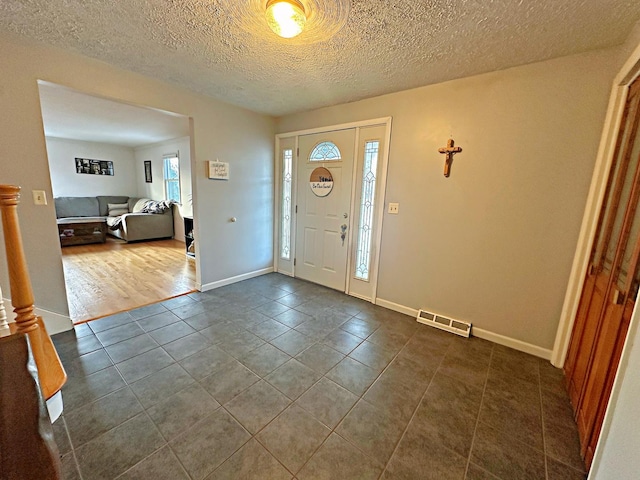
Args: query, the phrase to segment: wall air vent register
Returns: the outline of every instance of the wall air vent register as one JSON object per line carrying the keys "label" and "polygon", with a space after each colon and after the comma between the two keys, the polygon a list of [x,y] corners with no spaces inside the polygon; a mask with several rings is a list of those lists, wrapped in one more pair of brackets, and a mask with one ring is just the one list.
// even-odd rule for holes
{"label": "wall air vent register", "polygon": [[468,338],[470,335],[472,324],[467,322],[448,318],[443,316],[428,312],[422,309],[418,311],[417,320],[418,322],[461,336]]}

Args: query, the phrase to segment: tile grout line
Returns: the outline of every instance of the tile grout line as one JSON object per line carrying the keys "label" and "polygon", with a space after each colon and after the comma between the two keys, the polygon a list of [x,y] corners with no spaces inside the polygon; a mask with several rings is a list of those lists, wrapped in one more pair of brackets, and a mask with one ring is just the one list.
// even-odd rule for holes
{"label": "tile grout line", "polygon": [[[188,477],[192,478],[192,477],[184,465],[180,458],[173,449],[153,420],[145,409],[144,411],[148,418],[165,441],[165,444],[149,455],[144,459],[141,460],[130,467],[127,471],[132,469],[138,465],[166,446],[172,453],[178,462],[183,471]],[[180,435],[176,435],[176,438],[184,433],[185,432],[181,432]],[[124,471],[121,475],[125,473]]]}
{"label": "tile grout line", "polygon": [[[136,393],[131,387],[134,383],[148,378],[157,373],[162,371],[171,366],[172,365],[167,365],[159,370],[137,380],[131,383],[130,383],[125,379],[117,366],[114,362],[113,364],[108,367],[105,367],[105,369],[110,367],[110,366],[114,366],[121,379],[123,380],[124,384],[123,386],[107,394],[97,398],[81,406],[74,410],[78,409],[96,402],[112,394],[120,391],[127,388],[131,391],[138,402],[142,409],[141,411],[137,413],[134,417],[137,416],[144,412],[147,417],[157,430],[160,434],[164,441],[164,445],[160,447],[153,452],[149,455],[134,464],[125,471],[118,475],[119,477],[131,469],[151,456],[159,450],[167,446],[169,447],[180,463],[181,467],[186,471],[184,466],[169,444],[169,441],[161,431],[156,423],[150,416],[148,412],[148,408],[150,408],[163,402],[160,401],[149,407],[143,406],[139,397]],[[200,385],[206,392],[212,398],[217,402],[217,400],[202,386],[198,380],[193,377],[187,372],[188,375],[192,378],[193,382],[178,391],[171,394],[168,398],[173,396],[189,388],[195,384]],[[80,467],[75,456],[75,447],[73,447],[73,443],[70,441],[74,455],[78,472],[81,474]],[[131,420],[132,416],[123,422],[116,426],[108,430],[100,435],[101,436],[105,434],[130,420]],[[106,347],[102,346],[101,350],[104,350],[113,363],[113,360],[110,356],[106,350]],[[174,437],[176,438],[184,433],[187,429],[186,428]],[[174,360],[174,364],[182,366],[178,362]],[[219,407],[214,410],[215,412],[223,405],[219,404]],[[162,345],[157,345],[159,346],[153,348],[162,348]],[[84,445],[90,442],[86,442],[82,445]],[[67,436],[68,434],[68,429],[64,428],[67,430]],[[136,319],[131,321],[136,322]],[[206,418],[210,415],[208,415],[204,418]],[[194,425],[198,423],[197,421]],[[142,355],[140,354],[135,356]],[[103,369],[98,371],[105,370]]]}
{"label": "tile grout line", "polygon": [[[325,438],[318,446],[300,468],[297,473],[294,473],[294,477],[298,473],[304,469],[304,468],[309,462],[313,457],[322,447],[327,441],[333,433],[334,433],[365,456],[367,458],[371,459],[371,458],[366,452],[362,451],[359,447],[340,435],[336,431],[342,424],[344,420],[355,407],[361,399],[362,400],[368,403],[363,397],[365,396],[365,395],[369,390],[382,375],[387,369],[399,354],[404,348],[405,345],[406,347],[406,343],[405,343],[398,353],[390,360],[386,366],[358,398],[345,414],[335,426],[335,427],[331,428],[329,433]],[[288,408],[292,405],[303,395],[312,388],[324,378],[325,378],[326,374],[325,374],[302,394],[297,397],[292,402],[287,408]],[[297,406],[310,415],[317,421],[321,423],[325,427],[329,428],[329,427],[316,418],[314,415],[307,411],[304,407],[297,405],[295,406]],[[331,381],[337,385],[340,387],[353,394],[354,393],[341,385],[337,384],[337,382],[333,382],[334,381],[328,378],[327,379],[327,380]],[[284,412],[284,410],[268,424],[263,427],[263,429],[267,427],[270,424]],[[373,332],[366,338],[368,338],[382,327],[380,326]],[[352,358],[355,361],[370,368],[372,368],[367,365]],[[348,321],[356,317],[354,314]],[[362,342],[358,345],[360,345],[367,339],[363,339]],[[348,353],[345,357],[345,358],[349,356],[349,354]],[[384,473],[384,468],[381,473],[381,474]],[[336,329],[340,329],[339,325]],[[258,441],[262,446],[262,443]],[[352,351],[355,350],[356,346]],[[410,340],[407,340],[407,344],[408,342]],[[345,320],[345,322],[343,324],[347,322]],[[287,471],[291,471],[289,470],[287,469]]]}
{"label": "tile grout line", "polygon": [[[263,444],[257,439],[257,435],[268,425],[272,423],[275,419],[279,417],[282,412],[277,415],[266,425],[260,429],[254,434],[249,431],[240,421],[240,420],[233,415],[233,413],[226,409],[224,405],[221,404],[218,410],[222,409],[242,427],[249,435],[249,439],[241,445],[233,452],[220,463],[215,469],[208,473],[205,478],[213,473],[220,468],[234,455],[241,449],[245,446],[252,440],[254,440],[261,445]],[[273,458],[285,468],[285,470],[289,471],[279,460],[277,457],[269,452]],[[250,388],[249,387],[243,391],[243,392]],[[287,406],[283,411],[286,410]]]}
{"label": "tile grout line", "polygon": [[66,422],[66,420],[63,415],[61,419],[63,422],[65,432],[71,448],[71,452],[79,477],[80,475],[80,480],[84,480],[82,474],[75,450],[76,450],[71,439],[71,438]]}
{"label": "tile grout line", "polygon": [[[247,443],[253,439],[267,451],[278,463],[282,465],[285,470],[290,473],[295,477],[296,472],[291,472],[267,447],[256,437],[264,430],[273,423],[288,409],[295,404],[295,403],[301,396],[320,382],[324,378],[326,374],[323,375],[315,382],[301,394],[294,399],[292,399],[282,392],[276,387],[269,382],[263,377],[258,374],[245,365],[237,358],[232,357],[237,361],[258,376],[261,379],[249,386],[239,393],[227,401],[224,405],[220,403],[220,408],[224,409],[236,422],[251,435],[251,438],[230,455],[217,467],[213,471],[208,474],[209,475],[217,470],[230,458],[239,450],[244,447]],[[261,381],[264,381],[268,385],[272,387],[287,398],[291,402],[287,406],[272,419],[266,424],[253,434],[247,430],[237,418],[228,410],[224,406],[235,398],[243,393],[254,385],[255,385]],[[298,471],[298,472],[302,470],[306,464],[326,441],[334,430],[333,428],[330,433],[316,449]],[[298,405],[295,405],[300,408],[307,413],[313,418],[320,423],[326,427],[322,422],[315,418],[312,414],[302,407]],[[295,360],[295,357],[290,355],[286,352],[277,348],[276,346],[272,345],[275,348],[290,356],[290,358],[286,363],[293,359]],[[314,345],[318,344],[318,340],[316,342],[300,352],[298,354],[302,353]],[[343,323],[345,323],[356,316],[352,316]],[[350,391],[340,385],[339,386],[347,391]],[[309,367],[296,360],[297,361],[306,367],[311,368]],[[267,376],[277,369],[277,368],[270,372]],[[268,341],[265,343],[271,345]],[[294,329],[291,326],[290,329]],[[284,332],[283,335],[288,332]],[[340,327],[338,326],[336,329]],[[216,398],[212,396],[214,399]],[[300,312],[303,313],[305,312]],[[277,338],[279,337],[274,337]],[[354,392],[349,392],[352,393]],[[336,427],[337,429],[337,424]]]}
{"label": "tile grout line", "polygon": [[[391,358],[380,372],[364,390],[360,395],[355,394],[357,398],[354,403],[340,419],[334,428],[329,429],[329,433],[316,449],[311,454],[307,460],[303,463],[298,472],[304,469],[305,467],[322,447],[322,446],[326,445],[327,440],[335,433],[342,440],[359,452],[366,458],[373,461],[372,465],[374,465],[379,468],[376,458],[365,452],[363,450],[346,438],[337,433],[337,429],[344,425],[345,419],[349,416],[356,406],[361,400],[377,409],[379,407],[363,398],[369,392],[385,373],[390,369],[392,364],[397,360],[404,351],[408,351],[407,346],[410,340],[415,338],[418,330],[414,328],[412,332],[399,350]],[[348,392],[353,393],[347,388],[330,379],[327,375],[335,366],[335,365],[325,373],[315,372],[320,374],[320,378],[310,386],[303,393],[292,400],[286,395],[284,395],[289,401],[286,407],[271,420],[254,434],[252,434],[246,430],[238,420],[221,404],[209,415],[205,416],[206,419],[212,415],[222,407],[222,411],[226,412],[232,418],[250,435],[249,439],[241,445],[232,453],[225,458],[220,464],[207,474],[208,475],[216,471],[230,459],[234,455],[248,444],[253,439],[273,457],[280,466],[281,464],[287,472],[292,473],[278,458],[269,451],[269,449],[258,440],[257,436],[263,431],[271,425],[279,418],[293,405],[297,406],[317,421],[318,420],[305,409],[296,404],[296,402],[311,389],[315,387],[325,378],[329,381],[335,383],[341,388]],[[416,417],[417,412],[425,398],[426,394],[433,384],[435,376],[446,358],[446,352],[440,359],[430,379],[420,397],[412,413],[389,458],[382,468],[380,476],[384,475],[385,472],[398,450],[401,441],[405,438],[410,426]],[[344,354],[343,352],[337,350],[335,351],[344,356],[336,365],[338,364],[347,357],[351,360],[359,364],[370,367],[356,359],[349,356],[353,351],[365,342],[369,338],[377,332],[384,330],[393,332],[394,331],[393,327],[400,328],[402,329],[396,331],[406,335],[408,331],[400,327],[405,327],[405,322],[398,322],[397,325],[393,325],[396,323],[393,319],[388,318],[383,320],[378,320],[379,326],[370,334],[364,338],[356,335],[360,341],[358,345],[348,353]],[[283,324],[288,328],[295,331],[312,339],[313,339],[313,343],[307,346],[300,352],[293,356],[273,345],[269,341],[265,341],[262,337],[258,337],[264,342],[259,347],[250,349],[246,354],[248,354],[264,345],[270,345],[278,350],[283,352],[289,357],[288,361],[292,358],[299,362],[296,356],[301,354],[313,347],[319,345],[323,345],[330,349],[336,350],[332,346],[321,343],[324,336],[317,339],[314,335],[310,336],[297,330],[296,327],[290,327],[289,325]],[[471,445],[465,471],[465,475],[468,474],[471,463],[471,456],[474,444],[476,443],[477,432],[480,422],[480,412],[486,399],[485,398],[488,386],[488,374],[485,378],[484,385],[482,391],[482,395],[475,427],[473,433]],[[354,319],[365,321],[370,320],[374,321],[374,318],[361,318],[357,316],[361,313],[368,313],[364,309],[355,314],[347,313],[337,308],[338,303],[327,308],[328,311],[339,313],[349,317],[339,325],[335,326],[327,335],[328,335],[335,331],[342,331],[349,333],[351,333],[341,328],[346,323]],[[543,391],[541,381],[541,371],[538,365],[538,391],[541,407],[541,415],[540,417],[543,424],[543,453],[545,457],[545,475],[548,479],[549,473],[546,439],[544,424],[544,412],[542,408],[542,401]],[[163,371],[171,365],[167,365],[161,369],[131,383],[125,380],[116,364],[112,365],[116,367],[115,371],[117,371],[124,383],[124,386],[115,391],[120,391],[126,387],[131,389],[131,385],[148,378],[156,373]],[[324,297],[321,295],[311,297],[306,301],[295,307],[291,307],[285,305],[288,309],[287,311],[293,310],[305,315],[310,315],[296,309],[296,308],[311,302],[322,301],[323,297],[325,301],[333,300],[331,296]],[[177,456],[169,444],[169,442],[161,432],[161,438],[164,438],[164,445],[159,448],[143,459],[137,462],[126,470],[125,472],[130,470],[144,461],[156,453],[165,446],[169,446],[170,451],[177,457]],[[190,384],[176,392],[171,393],[168,398],[177,395],[181,392],[194,385],[198,385],[202,388],[204,388],[200,380],[197,379],[189,374],[195,383]],[[280,390],[271,384],[264,378],[280,367],[278,367],[264,376],[258,374],[259,381],[265,381],[266,384],[275,388],[278,392]],[[142,408],[146,416],[151,422],[155,429],[159,431],[158,425],[151,419],[147,408],[143,406]],[[201,423],[199,420],[192,425],[179,432],[174,438],[177,438],[185,434],[187,430]],[[247,367],[240,359],[228,353],[218,345],[218,347],[233,358],[237,362],[242,365],[250,371],[252,371],[251,368]],[[219,305],[206,305],[207,301],[202,301],[203,297],[198,301],[205,309],[209,308],[216,309]],[[249,313],[258,311],[258,310],[263,304],[255,306],[247,307]],[[493,347],[489,359],[489,367],[492,361],[495,361],[495,350]],[[78,462],[75,456],[75,449],[72,444],[72,451],[74,454],[74,458],[78,472],[81,475]],[[88,402],[87,405],[93,403],[115,392],[111,392],[108,394]],[[254,335],[243,323],[242,326],[241,332],[246,331]],[[277,319],[266,314],[262,314],[267,318],[280,323]],[[270,302],[280,303],[275,299],[271,299],[263,295],[262,296]],[[109,359],[113,362],[113,360],[106,350],[106,347],[102,346],[102,350],[106,352]],[[207,395],[217,401],[213,395],[205,388]],[[141,319],[132,318],[131,317],[132,322],[126,324],[136,323]],[[445,351],[452,351],[452,345],[450,342]],[[179,464],[183,471],[186,471],[179,458],[178,459]],[[311,319],[305,320],[307,321],[318,320],[315,316],[311,315]],[[237,395],[239,395],[256,383],[254,383],[246,388]],[[174,364],[180,365],[180,362],[172,358]],[[178,317],[179,320],[186,323],[186,319]],[[231,305],[235,302],[226,302],[225,305]],[[379,345],[374,343],[375,346],[381,348],[386,348]],[[164,350],[165,345],[157,345]],[[287,292],[287,295],[293,294],[296,292]],[[69,436],[68,430],[65,425],[65,430],[67,430],[67,436]],[[201,352],[195,352],[193,356],[197,355]],[[98,337],[95,332],[92,332],[94,336]],[[195,329],[196,332],[201,334],[199,330]],[[134,393],[135,397],[139,400],[138,396]],[[261,292],[255,292],[258,296]],[[118,325],[112,328],[116,328],[122,325]],[[149,335],[149,331],[143,333]],[[123,472],[118,475],[121,476],[125,473]],[[304,364],[308,368],[314,369]],[[111,329],[107,329],[102,332],[110,330]],[[128,339],[121,341],[123,342],[130,339]],[[483,467],[482,471],[486,471]],[[392,328],[390,330],[386,327]],[[208,337],[205,338],[209,341]],[[302,293],[300,296],[304,296]],[[217,344],[211,344],[215,346]]]}
{"label": "tile grout line", "polygon": [[[122,477],[125,474],[135,468],[135,467],[148,459],[167,446],[172,453],[175,457],[183,471],[187,476],[187,477],[191,477],[182,463],[182,462],[178,456],[173,450],[163,434],[150,416],[143,406],[143,410],[147,417],[158,431],[164,440],[164,444],[139,461],[132,465],[116,477],[115,476],[115,480]],[[184,432],[180,432],[180,435],[176,435],[176,437],[180,436]]]}
{"label": "tile grout line", "polygon": [[[380,479],[384,473],[387,469],[399,447],[399,446],[406,434],[429,388],[433,382],[433,380],[445,357],[446,353],[442,357],[438,365],[434,371],[429,382],[425,388],[408,422],[396,444],[379,477]],[[406,347],[406,343],[405,345],[401,351]],[[448,349],[450,346],[446,348]]]}
{"label": "tile grout line", "polygon": [[[142,415],[144,414],[158,432],[164,441],[164,437],[146,411],[143,406],[142,411],[138,412],[133,416],[125,420],[118,425],[104,432],[98,436],[83,444],[77,448],[81,448],[91,443],[97,439],[102,437],[108,433]],[[115,478],[118,478],[126,472],[148,458],[156,452],[165,446],[168,446],[168,442],[165,441],[165,444],[161,446],[150,454],[146,456],[128,468],[124,471],[118,474]],[[81,477],[81,480],[83,479],[82,471],[80,467],[79,463],[77,463],[77,470]],[[75,457],[75,448],[73,448],[74,455]]]}
{"label": "tile grout line", "polygon": [[[106,348],[102,343],[97,336],[97,332],[95,332],[90,327],[91,334],[97,339],[101,346],[102,347],[95,350],[96,351],[100,351],[100,350],[104,351],[107,356],[112,363],[112,364],[108,366],[93,373],[96,373],[112,366],[114,366],[116,371],[124,384],[121,388],[115,390],[115,391],[94,399],[79,407],[78,408],[94,403],[111,394],[127,388],[131,390],[142,409],[143,410],[133,417],[140,415],[139,414],[144,412],[145,415],[150,421],[154,427],[160,434],[161,438],[163,438],[165,445],[169,447],[174,454],[173,450],[166,439],[166,438],[159,430],[156,424],[150,417],[147,411],[147,408],[142,405],[139,398],[131,388],[131,384],[125,379],[117,365],[113,360],[106,349]],[[71,447],[71,453],[73,453],[74,462],[75,462],[76,469],[82,480],[82,473],[75,453],[76,449],[74,448],[73,443],[70,438],[70,435],[66,426],[66,422],[63,417],[64,424],[65,428],[65,435],[67,436],[69,443]],[[129,315],[129,321],[124,324],[115,326],[102,331],[107,331],[124,325],[133,324],[137,324],[137,319],[136,319]],[[163,446],[156,450],[146,457],[130,467],[125,471],[127,471],[134,467],[152,455],[159,450],[165,446]],[[158,372],[153,372],[153,373],[135,381],[134,383],[149,377]],[[193,385],[193,383],[178,392],[173,393],[172,396],[186,389]],[[199,381],[192,377],[191,377],[194,381],[195,384],[202,386]],[[130,418],[124,422],[108,431],[112,430],[132,419]],[[181,466],[184,471],[184,467],[176,455]],[[215,401],[215,399],[207,390],[207,394],[211,396]],[[169,366],[166,366],[158,371],[162,371]],[[219,407],[215,409],[217,410],[223,405],[219,404]],[[157,347],[162,348],[162,345],[157,345]],[[179,364],[174,358],[174,363]],[[87,355],[94,352],[86,352]],[[120,476],[125,473],[123,472],[117,476]],[[130,339],[126,339],[121,341],[123,342]],[[79,355],[78,358],[82,357],[84,355]],[[149,334],[145,330],[144,334]],[[184,321],[184,319],[180,319],[180,321]],[[139,355],[135,355],[132,359]],[[121,343],[120,341],[116,343]],[[183,434],[184,432],[179,433]]]}
{"label": "tile grout line", "polygon": [[[545,458],[545,465],[547,469],[547,477],[549,477],[548,466],[548,458],[552,459],[553,461],[571,469],[585,478],[589,474],[584,469],[580,470],[577,469],[572,465],[556,456],[551,455],[547,453],[546,448],[546,425],[544,419],[544,411],[545,413],[544,404],[544,393],[545,391],[550,395],[556,396],[556,394],[550,390],[542,387],[542,381],[540,384],[541,408],[541,414],[543,433],[544,454]],[[552,424],[558,425],[558,423],[550,420]],[[572,421],[577,425],[575,421],[572,416]]]}
{"label": "tile grout line", "polygon": [[[495,345],[493,345],[491,351],[487,372],[483,388],[482,395],[479,407],[471,443],[469,450],[465,472],[465,478],[468,473],[474,446],[476,439],[478,427],[480,422],[480,418],[486,392],[489,374],[494,357]],[[493,472],[489,472],[497,478],[499,477],[493,474]]]}
{"label": "tile grout line", "polygon": [[[207,477],[221,466],[230,458],[242,448],[253,438],[248,430],[221,404],[214,411],[185,429],[173,438],[174,440],[186,434],[188,430],[193,428],[202,423],[217,412],[223,410],[237,422],[244,431],[248,433],[250,437],[244,442],[217,466],[212,471],[207,473],[204,478]],[[174,455],[189,478],[193,478],[193,477],[186,468],[178,455],[174,450],[169,440],[166,445]],[[142,462],[137,462],[134,466],[138,464]]]}
{"label": "tile grout line", "polygon": [[549,480],[549,471],[547,449],[546,438],[545,417],[543,403],[542,388],[542,384],[540,372],[540,363],[537,364],[538,391],[540,410],[540,417],[542,433],[543,451],[544,461],[545,475],[545,479]]}
{"label": "tile grout line", "polygon": [[[162,404],[166,400],[185,391],[186,390],[196,385],[200,386],[218,405],[218,406],[211,414],[217,410],[222,406],[197,380],[191,377],[195,381],[180,390],[171,394],[167,397],[162,400],[147,407],[143,405],[133,389],[131,389],[133,394],[137,398],[143,409],[148,415],[150,420],[156,427],[167,444],[169,443],[170,439],[167,438],[158,425],[154,420],[148,413],[148,410]],[[184,433],[190,427],[188,426],[176,433],[173,438],[176,438]],[[208,414],[205,418],[209,416]]]}

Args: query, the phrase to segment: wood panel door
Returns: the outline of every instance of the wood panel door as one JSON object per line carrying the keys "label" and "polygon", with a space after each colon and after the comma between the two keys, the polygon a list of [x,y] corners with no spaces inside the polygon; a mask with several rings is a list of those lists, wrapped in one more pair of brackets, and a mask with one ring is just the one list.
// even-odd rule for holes
{"label": "wood panel door", "polygon": [[640,251],[640,220],[637,207],[640,196],[640,137],[639,133],[640,113],[640,82],[636,81],[631,87],[621,124],[607,187],[592,251],[590,264],[584,286],[565,365],[567,386],[578,424],[583,456],[588,467],[591,461],[618,364],[627,329],[637,294],[638,258]]}
{"label": "wood panel door", "polygon": [[623,217],[628,203],[634,171],[631,162],[632,133],[638,129],[640,96],[637,87],[629,97],[625,111],[610,173],[603,206],[601,210],[594,246],[591,253],[590,264],[584,286],[565,365],[565,369],[569,393],[573,406],[577,408],[590,362],[590,356],[598,330],[606,293],[609,287],[615,252],[620,239]]}

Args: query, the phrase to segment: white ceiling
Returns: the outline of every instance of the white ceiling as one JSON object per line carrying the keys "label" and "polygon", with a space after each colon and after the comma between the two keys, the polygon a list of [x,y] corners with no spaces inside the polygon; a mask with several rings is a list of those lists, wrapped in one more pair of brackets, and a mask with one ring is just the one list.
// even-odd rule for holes
{"label": "white ceiling", "polygon": [[89,95],[67,88],[40,81],[39,85],[41,106],[45,136],[114,144],[131,147],[143,146],[189,135],[189,121],[187,117],[147,108],[129,105]]}
{"label": "white ceiling", "polygon": [[633,0],[301,0],[310,12],[310,28],[294,39],[286,40],[273,35],[263,20],[264,0],[1,0],[0,5],[0,28],[175,84],[255,111],[277,116],[350,101],[542,60],[615,45],[622,43],[640,16],[640,1]]}

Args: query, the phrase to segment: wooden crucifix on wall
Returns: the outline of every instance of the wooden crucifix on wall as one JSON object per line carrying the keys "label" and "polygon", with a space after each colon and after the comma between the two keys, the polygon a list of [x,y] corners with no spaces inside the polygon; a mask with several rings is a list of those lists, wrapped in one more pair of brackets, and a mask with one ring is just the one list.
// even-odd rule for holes
{"label": "wooden crucifix on wall", "polygon": [[444,172],[444,177],[449,177],[450,173],[450,169],[454,154],[462,152],[462,147],[454,147],[454,139],[448,139],[447,146],[439,149],[439,153],[446,155],[445,159]]}

